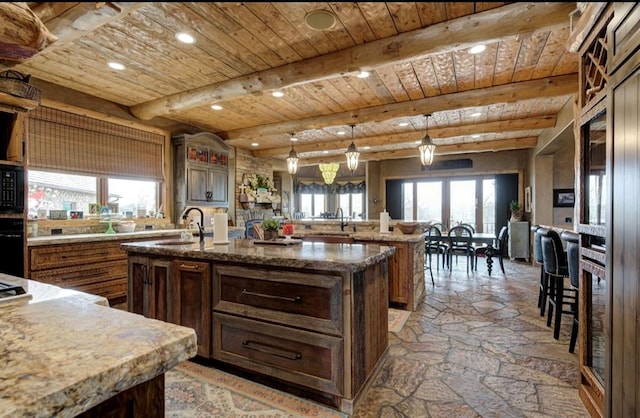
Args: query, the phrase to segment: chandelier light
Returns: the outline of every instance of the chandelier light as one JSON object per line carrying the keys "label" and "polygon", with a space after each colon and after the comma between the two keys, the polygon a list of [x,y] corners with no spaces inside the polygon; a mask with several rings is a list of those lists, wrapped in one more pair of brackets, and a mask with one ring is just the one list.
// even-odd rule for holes
{"label": "chandelier light", "polygon": [[293,144],[296,140],[295,136],[294,138],[294,133],[291,133],[291,137],[292,145],[291,150],[288,157],[287,158],[287,166],[289,174],[293,175],[296,174],[297,170],[297,166],[299,158],[298,158],[297,154],[294,149]]}
{"label": "chandelier light", "polygon": [[426,130],[425,135],[422,139],[420,144],[418,147],[420,154],[420,159],[422,166],[430,166],[433,162],[436,145],[432,141],[428,133],[428,120],[429,114],[425,115],[426,123]]}
{"label": "chandelier light", "polygon": [[339,167],[339,163],[322,163],[318,165],[322,175],[322,176],[326,184],[332,184],[334,181],[338,171]]}
{"label": "chandelier light", "polygon": [[352,131],[352,141],[347,150],[345,154],[347,159],[347,166],[349,170],[350,170],[352,174],[357,170],[358,164],[358,159],[360,154],[357,150],[354,143],[354,131],[355,125],[351,125]]}

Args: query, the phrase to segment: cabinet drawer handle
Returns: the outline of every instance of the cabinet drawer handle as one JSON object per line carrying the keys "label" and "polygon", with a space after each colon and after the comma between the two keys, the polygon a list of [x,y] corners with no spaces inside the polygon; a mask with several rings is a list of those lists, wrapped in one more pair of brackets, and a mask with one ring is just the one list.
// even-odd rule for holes
{"label": "cabinet drawer handle", "polygon": [[271,295],[260,293],[249,291],[247,289],[243,289],[242,294],[246,295],[262,297],[265,298],[282,300],[296,303],[300,303],[303,299],[299,296],[293,297],[286,297],[275,295]]}
{"label": "cabinet drawer handle", "polygon": [[197,265],[192,265],[180,264],[180,268],[182,269],[189,270],[195,270],[195,271],[199,270],[199,266]]}
{"label": "cabinet drawer handle", "polygon": [[301,353],[285,350],[277,347],[254,341],[245,340],[242,344],[244,348],[250,349],[264,353],[273,355],[291,360],[298,360],[302,358],[302,354]]}

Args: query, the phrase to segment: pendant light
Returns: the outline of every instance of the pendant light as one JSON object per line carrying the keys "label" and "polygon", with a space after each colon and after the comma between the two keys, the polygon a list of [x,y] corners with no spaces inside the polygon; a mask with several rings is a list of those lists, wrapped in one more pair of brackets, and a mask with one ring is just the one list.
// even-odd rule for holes
{"label": "pendant light", "polygon": [[322,175],[322,176],[326,184],[332,184],[336,177],[337,173],[339,169],[339,163],[322,163],[318,165]]}
{"label": "pendant light", "polygon": [[424,137],[422,138],[421,143],[418,147],[420,154],[420,159],[422,166],[430,166],[433,162],[436,145],[432,141],[428,133],[428,119],[431,114],[425,114],[426,124],[426,132]]}
{"label": "pendant light", "polygon": [[291,150],[288,157],[287,158],[287,166],[289,174],[294,175],[296,174],[298,161],[299,159],[293,147],[293,143],[297,140],[294,136],[294,133],[291,133]]}
{"label": "pendant light", "polygon": [[352,130],[352,141],[345,154],[347,159],[347,166],[349,170],[350,170],[352,174],[357,170],[358,164],[358,160],[360,153],[356,149],[354,142],[354,131],[355,125],[353,124],[349,126],[351,126]]}

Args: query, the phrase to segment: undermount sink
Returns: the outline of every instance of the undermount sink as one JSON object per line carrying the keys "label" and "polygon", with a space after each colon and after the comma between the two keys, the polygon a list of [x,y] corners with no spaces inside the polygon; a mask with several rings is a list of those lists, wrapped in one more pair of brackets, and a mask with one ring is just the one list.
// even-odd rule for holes
{"label": "undermount sink", "polygon": [[197,241],[181,240],[168,240],[166,241],[160,241],[155,244],[160,245],[169,245],[173,246],[174,245],[189,245],[197,243]]}

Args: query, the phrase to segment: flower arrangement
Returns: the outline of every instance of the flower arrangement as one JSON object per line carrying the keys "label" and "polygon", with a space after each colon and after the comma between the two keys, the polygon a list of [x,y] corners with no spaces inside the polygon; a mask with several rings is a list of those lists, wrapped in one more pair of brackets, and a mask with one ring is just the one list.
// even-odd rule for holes
{"label": "flower arrangement", "polygon": [[272,203],[276,203],[280,201],[280,197],[276,194],[277,190],[272,179],[270,177],[255,173],[251,175],[243,175],[241,190],[240,202],[243,203],[247,202],[252,204],[256,202],[261,203],[267,202]]}

